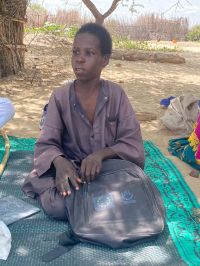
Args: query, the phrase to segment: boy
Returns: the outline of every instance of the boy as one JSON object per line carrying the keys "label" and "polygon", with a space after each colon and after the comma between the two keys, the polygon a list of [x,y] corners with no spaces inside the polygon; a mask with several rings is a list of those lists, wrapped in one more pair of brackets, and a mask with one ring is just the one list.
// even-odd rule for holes
{"label": "boy", "polygon": [[89,23],[82,26],[77,33],[74,40],[71,63],[76,79],[74,82],[58,89],[53,92],[48,105],[48,109],[41,135],[35,146],[34,161],[34,169],[30,174],[26,180],[23,187],[24,192],[31,197],[39,196],[40,201],[44,210],[48,215],[57,219],[67,220],[64,196],[70,196],[72,188],[78,190],[82,182],[89,182],[93,181],[100,171],[103,160],[114,158],[131,161],[144,168],[144,155],[143,144],[139,124],[136,119],[135,114],[128,99],[121,87],[111,82],[100,79],[102,69],[109,63],[109,59],[112,51],[112,43],[110,35],[104,27],[94,23]]}

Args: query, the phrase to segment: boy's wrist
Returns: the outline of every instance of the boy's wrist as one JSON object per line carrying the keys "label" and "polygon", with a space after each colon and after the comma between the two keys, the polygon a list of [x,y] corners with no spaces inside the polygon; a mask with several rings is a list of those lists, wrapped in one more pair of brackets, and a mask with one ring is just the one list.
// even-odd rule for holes
{"label": "boy's wrist", "polygon": [[101,158],[102,161],[108,159],[116,158],[118,157],[116,153],[110,148],[108,147],[109,148],[105,148],[101,150],[97,151],[97,153]]}
{"label": "boy's wrist", "polygon": [[53,164],[55,167],[55,168],[64,160],[68,160],[66,158],[60,155],[58,156],[53,160]]}

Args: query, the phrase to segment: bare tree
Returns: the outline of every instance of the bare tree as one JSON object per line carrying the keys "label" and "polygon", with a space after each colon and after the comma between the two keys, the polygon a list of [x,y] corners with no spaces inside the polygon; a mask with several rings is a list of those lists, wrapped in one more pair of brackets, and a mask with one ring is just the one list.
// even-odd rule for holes
{"label": "bare tree", "polygon": [[[125,4],[130,1],[126,0],[113,0],[111,5],[107,11],[103,14],[101,14],[92,1],[88,0],[82,0],[82,1],[91,12],[95,18],[95,22],[99,24],[103,24],[105,19],[113,13],[114,11],[120,3]],[[134,1],[132,1],[131,8],[133,12]]]}
{"label": "bare tree", "polygon": [[[119,4],[121,4],[125,6],[128,6],[129,4],[129,9],[132,13],[136,11],[136,7],[144,7],[140,4],[136,4],[135,1],[136,0],[114,0],[109,2],[113,2],[112,3],[108,10],[103,14],[101,14],[95,5],[91,0],[82,0],[82,1],[85,5],[91,12],[95,18],[95,22],[99,24],[103,24],[105,19],[113,13]],[[184,1],[191,5],[190,1],[188,0],[177,0],[172,6],[167,9],[163,14],[175,7],[176,9],[182,7],[181,2]]]}

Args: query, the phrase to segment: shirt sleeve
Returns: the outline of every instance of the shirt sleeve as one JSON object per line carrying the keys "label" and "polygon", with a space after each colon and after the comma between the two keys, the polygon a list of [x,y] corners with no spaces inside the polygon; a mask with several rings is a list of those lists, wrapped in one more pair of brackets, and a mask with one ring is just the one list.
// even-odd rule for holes
{"label": "shirt sleeve", "polygon": [[44,125],[41,131],[41,134],[37,142],[36,142],[34,154],[34,168],[39,176],[40,176],[44,173],[50,168],[53,161],[57,156],[63,156],[64,154],[62,146],[62,141],[63,127],[64,127],[61,114],[61,107],[59,102],[57,98],[56,97],[55,93],[53,93],[50,99],[48,106],[47,113],[45,119]]}
{"label": "shirt sleeve", "polygon": [[110,147],[121,159],[127,160],[132,162],[136,164],[143,169],[144,169],[144,164],[145,160],[144,155],[144,149],[143,142],[141,134],[140,126],[129,100],[125,93],[122,91],[119,111],[116,136],[115,144]]}

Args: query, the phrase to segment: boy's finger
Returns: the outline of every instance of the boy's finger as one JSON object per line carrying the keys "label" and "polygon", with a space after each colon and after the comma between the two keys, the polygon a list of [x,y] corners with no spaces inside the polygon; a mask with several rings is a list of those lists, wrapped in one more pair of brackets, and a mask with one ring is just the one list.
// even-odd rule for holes
{"label": "boy's finger", "polygon": [[67,190],[66,192],[63,184],[58,184],[57,188],[61,196],[65,196],[63,197],[67,196]]}
{"label": "boy's finger", "polygon": [[94,165],[93,166],[91,170],[91,176],[90,174],[91,177],[92,182],[94,180],[96,175],[97,167],[98,166]]}
{"label": "boy's finger", "polygon": [[79,186],[76,180],[76,177],[71,177],[69,178],[71,183],[73,187],[77,190],[79,189]]}
{"label": "boy's finger", "polygon": [[79,178],[77,176],[76,181],[79,183],[83,183],[83,181]]}
{"label": "boy's finger", "polygon": [[81,179],[83,182],[86,181],[85,176],[85,171],[86,165],[84,161],[82,161],[81,167],[80,171]]}
{"label": "boy's finger", "polygon": [[86,181],[89,183],[92,179],[93,173],[95,176],[95,172],[96,166],[95,165],[91,163],[87,163],[86,167],[85,172]]}
{"label": "boy's finger", "polygon": [[63,186],[64,186],[64,190],[69,196],[71,193],[69,182],[69,178],[67,178],[66,177],[65,182]]}

